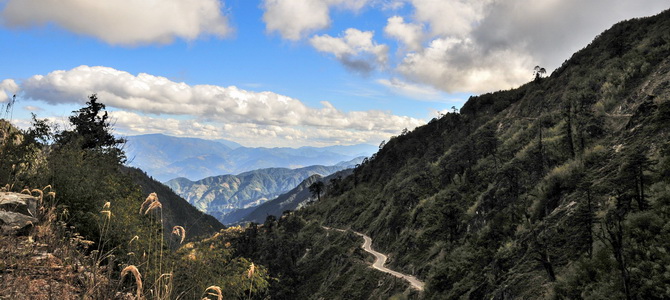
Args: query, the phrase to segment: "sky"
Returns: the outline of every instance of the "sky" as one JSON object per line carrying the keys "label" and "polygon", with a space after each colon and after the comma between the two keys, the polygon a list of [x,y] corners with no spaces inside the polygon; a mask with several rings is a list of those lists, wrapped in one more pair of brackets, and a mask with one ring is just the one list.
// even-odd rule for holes
{"label": "sky", "polygon": [[4,109],[16,94],[14,108],[0,112],[0,116],[22,127],[28,127],[31,113],[66,128],[69,114],[84,106],[90,94],[97,94],[99,101],[107,105],[117,134],[125,136],[152,133],[211,139],[228,139],[247,146],[282,147],[345,145],[364,143],[378,144],[405,129],[412,129],[445,112],[460,107],[472,95],[517,87],[531,80],[535,65],[545,67],[549,73],[600,33],[621,20],[657,14],[670,7],[668,0],[159,0],[84,1],[80,0],[0,0],[0,104]]}

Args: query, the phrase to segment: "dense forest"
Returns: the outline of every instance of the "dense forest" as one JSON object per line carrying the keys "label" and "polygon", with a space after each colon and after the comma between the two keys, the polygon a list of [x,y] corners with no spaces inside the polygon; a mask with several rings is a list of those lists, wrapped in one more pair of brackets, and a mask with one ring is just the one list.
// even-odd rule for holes
{"label": "dense forest", "polygon": [[[147,180],[132,179],[144,173],[123,168],[122,141],[111,135],[103,105],[92,96],[88,104],[70,118],[72,129],[60,130],[35,117],[32,128],[22,132],[3,121],[0,175],[12,191],[51,185],[58,196],[50,204],[56,218],[68,225],[61,237],[69,237],[75,232],[94,244],[79,252],[86,257],[96,257],[93,267],[106,266],[109,290],[143,294],[150,299],[210,297],[272,299],[578,299],[670,299],[670,169],[670,10],[656,16],[620,22],[594,39],[549,76],[540,72],[519,88],[471,97],[459,112],[447,113],[412,131],[405,131],[379,146],[379,152],[364,161],[349,176],[330,180],[317,200],[296,211],[286,211],[280,216],[268,216],[263,223],[222,229],[214,223],[200,226],[200,234],[217,233],[204,239],[182,242],[183,232],[169,233],[161,210],[142,207],[148,192]],[[368,267],[373,258],[359,248],[363,240],[353,233],[328,230],[322,226],[360,231],[374,238],[374,247],[389,255],[390,267],[426,281],[425,291],[412,290],[406,282]],[[147,283],[143,288],[119,272],[131,265],[136,265]],[[95,290],[94,298],[115,298],[105,289]],[[173,218],[185,222],[192,217],[173,213]],[[134,182],[143,182],[144,190]]]}
{"label": "dense forest", "polygon": [[[356,168],[353,175],[330,184],[322,200],[278,219],[268,218],[259,234],[255,226],[248,228],[239,251],[268,266],[271,275],[281,279],[269,292],[281,300],[296,297],[339,299],[399,297],[438,299],[468,298],[473,299],[555,298],[560,299],[661,299],[670,297],[670,254],[670,214],[670,10],[656,16],[617,23],[547,77],[540,74],[520,88],[471,97],[458,113],[447,113],[423,126],[395,137],[381,146],[379,152]],[[356,261],[359,251],[348,247],[347,240],[325,246],[318,239],[334,233],[318,229],[313,223],[369,233],[379,250],[390,254],[390,266],[428,281],[425,293],[388,287],[382,296],[369,292],[352,296],[345,292],[359,288],[354,284],[368,278],[345,269],[329,269],[338,275],[335,280],[319,277],[324,271],[314,265],[335,265],[344,251]],[[341,247],[337,255],[316,257],[313,248]],[[391,285],[392,277],[368,287]],[[365,276],[378,276],[369,268]]]}

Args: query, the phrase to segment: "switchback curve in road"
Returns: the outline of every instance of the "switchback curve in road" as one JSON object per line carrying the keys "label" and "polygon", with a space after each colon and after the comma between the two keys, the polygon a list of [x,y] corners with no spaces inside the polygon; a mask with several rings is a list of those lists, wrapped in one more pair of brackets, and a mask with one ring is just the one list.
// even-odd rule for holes
{"label": "switchback curve in road", "polygon": [[[390,274],[394,276],[408,281],[413,288],[420,291],[424,291],[424,282],[420,281],[415,277],[411,275],[401,273],[384,267],[388,258],[386,255],[376,251],[372,247],[372,239],[368,236],[362,233],[357,232],[352,230],[352,232],[364,238],[364,242],[361,248],[365,251],[372,254],[375,258],[372,268],[376,269],[383,272]],[[346,230],[334,228],[323,226],[324,229],[345,232]]]}

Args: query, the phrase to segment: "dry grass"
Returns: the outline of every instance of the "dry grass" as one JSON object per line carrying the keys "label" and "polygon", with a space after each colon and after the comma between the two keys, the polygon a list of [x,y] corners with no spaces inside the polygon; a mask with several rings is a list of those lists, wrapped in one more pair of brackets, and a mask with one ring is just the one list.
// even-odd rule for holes
{"label": "dry grass", "polygon": [[145,207],[149,205],[150,206],[153,202],[158,201],[158,197],[156,193],[155,192],[150,194],[149,195],[145,200],[140,206],[139,213],[142,214],[142,212],[145,208]]}
{"label": "dry grass", "polygon": [[252,262],[247,272],[247,276],[250,280],[249,299],[251,299],[253,287],[253,276],[255,272],[255,266],[253,262]]}
{"label": "dry grass", "polygon": [[33,192],[34,193],[37,193],[39,195],[38,200],[39,200],[39,204],[42,205],[43,201],[43,197],[44,195],[42,190],[38,189],[33,189],[31,192],[31,196]]}
{"label": "dry grass", "polygon": [[122,270],[121,275],[121,279],[123,279],[127,274],[132,273],[134,277],[137,286],[136,293],[136,298],[140,300],[142,293],[142,282],[141,275],[139,271],[136,266],[132,265],[129,265]]}
{"label": "dry grass", "polygon": [[180,237],[180,244],[182,244],[183,243],[185,239],[186,233],[185,229],[181,226],[174,226],[172,232],[172,234],[174,234]]}
{"label": "dry grass", "polygon": [[[41,213],[37,217],[39,221],[33,228],[28,236],[0,236],[0,299],[108,299],[113,290],[107,277],[102,272],[104,268],[92,268],[87,262],[92,258],[85,254],[93,242],[86,240],[76,233],[72,233],[63,222],[57,222],[57,215],[55,206],[46,206],[41,204],[37,207]],[[43,191],[35,189],[29,192],[26,188],[24,192],[44,194]]]}
{"label": "dry grass", "polygon": [[161,208],[162,210],[162,204],[157,200],[153,202],[149,205],[149,206],[144,213],[145,215],[149,213],[152,210],[157,208]]}
{"label": "dry grass", "polygon": [[247,272],[247,276],[248,278],[252,278],[255,272],[255,267],[254,263],[251,263],[250,267]]}
{"label": "dry grass", "polygon": [[[223,298],[222,291],[220,287],[216,286],[209,286],[205,291],[205,292],[207,295],[216,296],[217,298],[217,300],[222,300]],[[214,293],[210,292],[208,293],[209,289],[210,290],[214,291]],[[207,299],[210,299],[206,297],[204,297]]]}

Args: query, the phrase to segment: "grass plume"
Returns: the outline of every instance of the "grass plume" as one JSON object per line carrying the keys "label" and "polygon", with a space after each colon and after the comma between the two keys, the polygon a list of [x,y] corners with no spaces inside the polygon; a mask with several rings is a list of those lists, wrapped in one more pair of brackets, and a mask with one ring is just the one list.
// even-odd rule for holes
{"label": "grass plume", "polygon": [[152,210],[157,208],[161,208],[162,210],[162,204],[157,200],[153,202],[149,205],[149,206],[144,213],[145,215],[149,213]]}
{"label": "grass plume", "polygon": [[141,298],[142,290],[142,282],[141,275],[139,271],[136,266],[132,265],[129,265],[122,270],[121,275],[121,279],[123,279],[127,274],[132,273],[134,277],[137,286],[136,293],[136,298],[139,299]]}
{"label": "grass plume", "polygon": [[158,197],[156,193],[154,192],[152,193],[149,194],[149,195],[141,205],[139,211],[140,214],[142,214],[142,212],[145,208],[145,207],[149,205],[150,206],[153,202],[158,201]]}
{"label": "grass plume", "polygon": [[[222,291],[220,287],[218,286],[209,286],[205,291],[206,294],[209,295],[216,296],[217,298],[217,300],[222,300],[223,298]],[[214,291],[214,293],[210,292],[208,293],[209,289],[210,290]]]}
{"label": "grass plume", "polygon": [[172,232],[172,234],[174,234],[180,237],[180,244],[182,244],[185,239],[186,232],[184,228],[181,226],[174,226]]}

